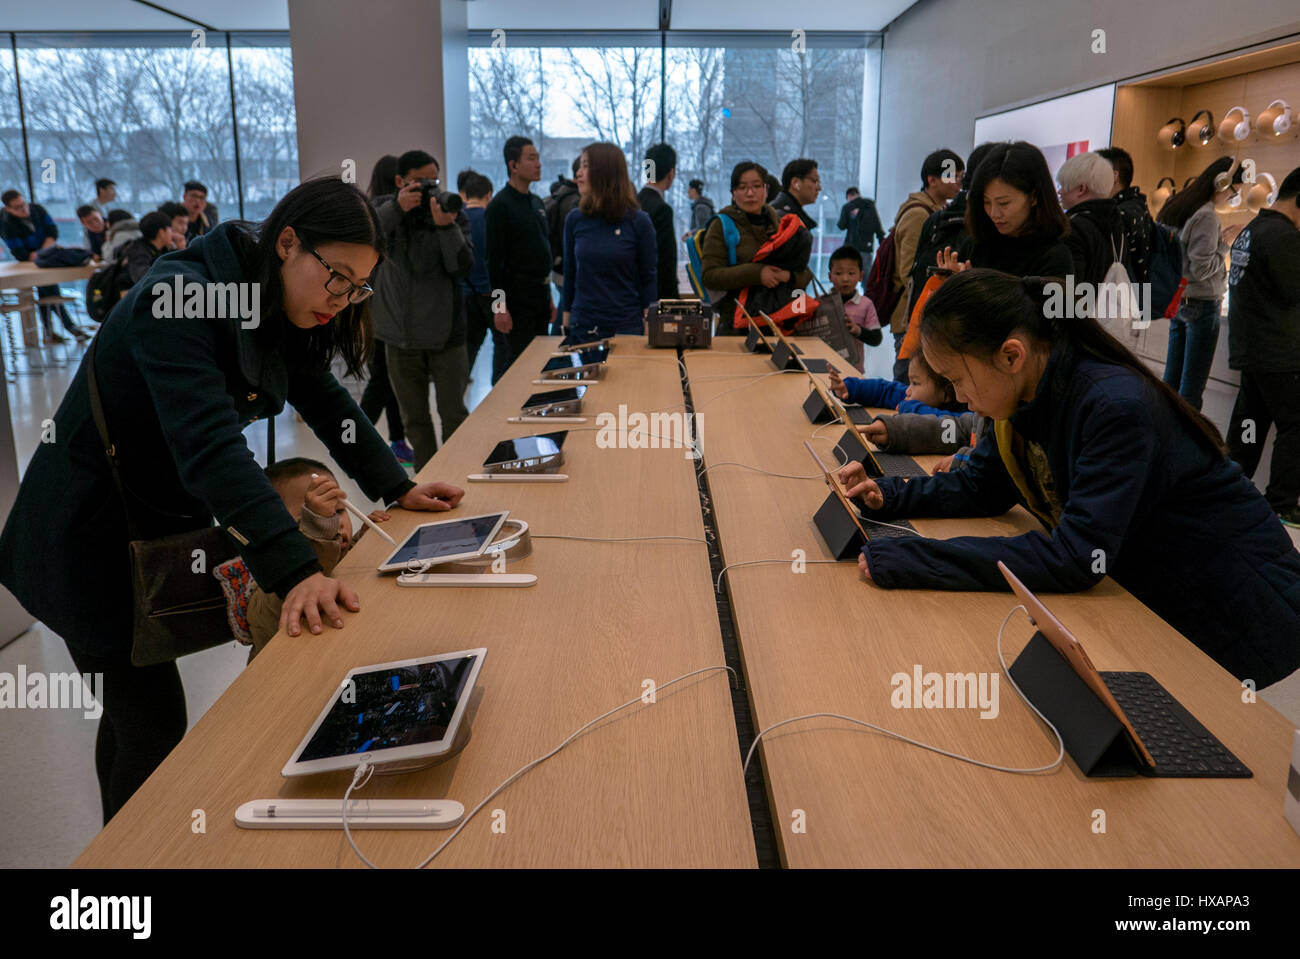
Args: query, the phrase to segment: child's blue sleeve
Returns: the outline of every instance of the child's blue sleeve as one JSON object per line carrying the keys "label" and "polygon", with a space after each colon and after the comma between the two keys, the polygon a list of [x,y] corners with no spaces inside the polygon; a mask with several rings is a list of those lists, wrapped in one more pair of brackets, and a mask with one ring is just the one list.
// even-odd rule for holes
{"label": "child's blue sleeve", "polygon": [[903,400],[907,387],[895,381],[878,378],[860,378],[853,377],[843,379],[849,396],[847,401],[869,407],[894,408]]}
{"label": "child's blue sleeve", "polygon": [[936,416],[947,416],[952,417],[967,410],[963,409],[958,411],[945,410],[927,405],[914,400],[904,400],[898,403],[897,412],[902,413],[912,413]]}

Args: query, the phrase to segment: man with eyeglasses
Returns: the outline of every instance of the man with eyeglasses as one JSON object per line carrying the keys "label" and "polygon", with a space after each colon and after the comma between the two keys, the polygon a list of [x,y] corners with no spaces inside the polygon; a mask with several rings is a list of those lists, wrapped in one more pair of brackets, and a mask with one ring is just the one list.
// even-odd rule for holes
{"label": "man with eyeglasses", "polygon": [[384,345],[390,383],[396,396],[417,472],[434,454],[438,447],[429,401],[429,381],[433,381],[444,443],[468,415],[464,400],[469,377],[465,319],[457,301],[457,286],[473,265],[473,253],[453,213],[443,212],[435,196],[422,203],[425,180],[439,181],[440,168],[436,159],[425,151],[411,150],[398,157],[397,194],[379,199],[376,207],[388,250],[377,270],[371,311],[376,339]]}

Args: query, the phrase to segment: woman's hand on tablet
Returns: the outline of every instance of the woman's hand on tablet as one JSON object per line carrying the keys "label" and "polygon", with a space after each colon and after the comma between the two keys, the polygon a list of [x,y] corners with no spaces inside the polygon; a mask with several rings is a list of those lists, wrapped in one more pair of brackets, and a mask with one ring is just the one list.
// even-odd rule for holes
{"label": "woman's hand on tablet", "polygon": [[321,633],[323,619],[335,628],[343,628],[343,622],[338,605],[340,601],[351,612],[359,612],[359,600],[355,590],[346,584],[317,572],[295,585],[285,597],[278,626],[290,636],[300,635],[301,621],[305,617],[310,633],[317,634]]}
{"label": "woman's hand on tablet", "polygon": [[464,494],[464,490],[451,484],[440,482],[419,484],[399,498],[398,505],[405,509],[423,511],[447,511],[457,506]]}

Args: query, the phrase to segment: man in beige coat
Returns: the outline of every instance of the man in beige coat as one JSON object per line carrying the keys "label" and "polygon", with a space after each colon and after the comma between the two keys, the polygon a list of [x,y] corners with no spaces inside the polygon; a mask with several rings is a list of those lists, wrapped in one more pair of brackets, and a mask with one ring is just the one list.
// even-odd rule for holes
{"label": "man in beige coat", "polygon": [[[894,287],[903,291],[889,319],[889,327],[894,339],[896,358],[908,325],[909,281],[924,224],[932,213],[942,207],[959,191],[964,167],[964,160],[952,150],[940,149],[927,155],[921,169],[922,189],[909,194],[896,213],[893,226],[894,244]],[[896,359],[894,373],[897,380],[906,383],[909,361]]]}

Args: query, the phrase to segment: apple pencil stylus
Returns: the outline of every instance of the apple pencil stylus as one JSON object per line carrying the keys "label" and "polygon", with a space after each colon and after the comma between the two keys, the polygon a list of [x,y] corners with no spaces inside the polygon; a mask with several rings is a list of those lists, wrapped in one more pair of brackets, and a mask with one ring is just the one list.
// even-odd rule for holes
{"label": "apple pencil stylus", "polygon": [[[359,519],[363,523],[375,531],[375,532],[394,546],[398,545],[395,541],[365,514],[345,498],[341,501],[343,506]],[[314,473],[310,475],[314,481],[319,475]]]}

